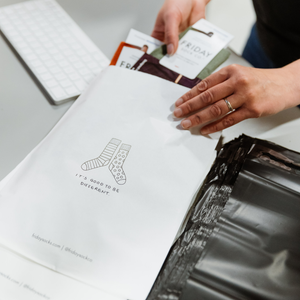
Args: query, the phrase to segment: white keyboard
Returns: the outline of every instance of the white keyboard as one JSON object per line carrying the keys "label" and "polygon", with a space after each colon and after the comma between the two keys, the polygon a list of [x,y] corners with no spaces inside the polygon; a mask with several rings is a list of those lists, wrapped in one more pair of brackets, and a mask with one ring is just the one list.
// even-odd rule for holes
{"label": "white keyboard", "polygon": [[109,61],[106,57],[57,3],[53,0],[36,0],[21,3],[0,8],[0,29],[25,62],[53,100],[56,105],[78,97],[96,75],[100,73],[102,69],[108,65]]}

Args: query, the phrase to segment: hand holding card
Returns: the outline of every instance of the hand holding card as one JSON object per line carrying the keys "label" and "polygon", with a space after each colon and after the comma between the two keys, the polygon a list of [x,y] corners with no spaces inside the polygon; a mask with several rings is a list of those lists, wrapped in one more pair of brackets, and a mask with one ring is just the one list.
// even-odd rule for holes
{"label": "hand holding card", "polygon": [[194,79],[217,54],[225,47],[226,47],[233,37],[229,34],[208,22],[204,19],[202,19],[192,26],[194,30],[190,30],[181,38],[177,52],[172,56],[165,55],[160,61],[160,64],[190,79]]}

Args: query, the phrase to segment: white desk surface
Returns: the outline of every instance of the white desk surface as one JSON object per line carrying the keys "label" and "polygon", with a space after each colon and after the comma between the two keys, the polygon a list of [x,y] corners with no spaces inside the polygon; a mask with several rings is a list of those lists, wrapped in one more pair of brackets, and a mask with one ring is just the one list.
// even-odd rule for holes
{"label": "white desk surface", "polygon": [[[0,180],[4,178],[47,134],[70,107],[72,102],[65,103],[59,106],[54,106],[50,104],[3,38],[0,35],[0,90],[1,94],[0,109]],[[161,0],[142,1],[138,0],[103,0],[99,1],[87,0],[56,0],[66,10],[77,23],[104,53],[110,60],[120,41],[126,38],[130,28],[134,28],[143,32],[150,34],[158,11],[161,5]],[[274,116],[257,119],[247,120],[237,125],[223,131],[224,143],[244,133],[251,136],[269,140],[294,150],[300,151],[300,142],[298,135],[300,124],[300,109],[294,108]],[[248,65],[244,60],[233,54],[225,64],[236,63]],[[17,0],[0,0],[0,6],[22,2]]]}

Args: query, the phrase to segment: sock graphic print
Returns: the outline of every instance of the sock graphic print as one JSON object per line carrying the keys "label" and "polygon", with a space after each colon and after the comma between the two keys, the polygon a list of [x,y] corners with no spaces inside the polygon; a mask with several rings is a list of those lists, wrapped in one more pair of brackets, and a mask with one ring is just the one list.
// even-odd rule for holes
{"label": "sock graphic print", "polygon": [[108,143],[103,151],[100,155],[100,156],[94,159],[86,161],[81,166],[82,170],[86,171],[97,168],[101,167],[106,166],[108,165],[110,161],[118,147],[121,142],[122,141],[114,138],[113,137],[109,143]]}
{"label": "sock graphic print", "polygon": [[131,146],[126,144],[122,144],[118,152],[114,158],[109,166],[109,170],[110,170],[116,182],[120,185],[124,185],[126,182],[126,177],[125,173],[123,169],[123,165],[126,159],[131,148]]}

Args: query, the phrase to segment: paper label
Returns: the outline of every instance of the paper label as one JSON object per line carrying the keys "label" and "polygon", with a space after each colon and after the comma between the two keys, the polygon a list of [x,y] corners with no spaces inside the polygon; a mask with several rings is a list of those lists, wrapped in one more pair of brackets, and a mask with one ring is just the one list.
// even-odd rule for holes
{"label": "paper label", "polygon": [[231,35],[211,24],[207,21],[202,19],[192,26],[198,31],[190,30],[181,38],[177,52],[172,56],[165,55],[160,61],[160,64],[190,79],[194,79],[205,67],[223,48],[227,46],[230,41],[233,37]]}
{"label": "paper label", "polygon": [[134,29],[131,29],[126,40],[126,43],[141,47],[143,51],[149,54],[153,53],[152,52],[163,44],[162,42],[150,36],[140,32]]}
{"label": "paper label", "polygon": [[116,64],[116,66],[124,68],[131,69],[131,68],[144,54],[144,52],[140,50],[129,47],[124,46]]}

